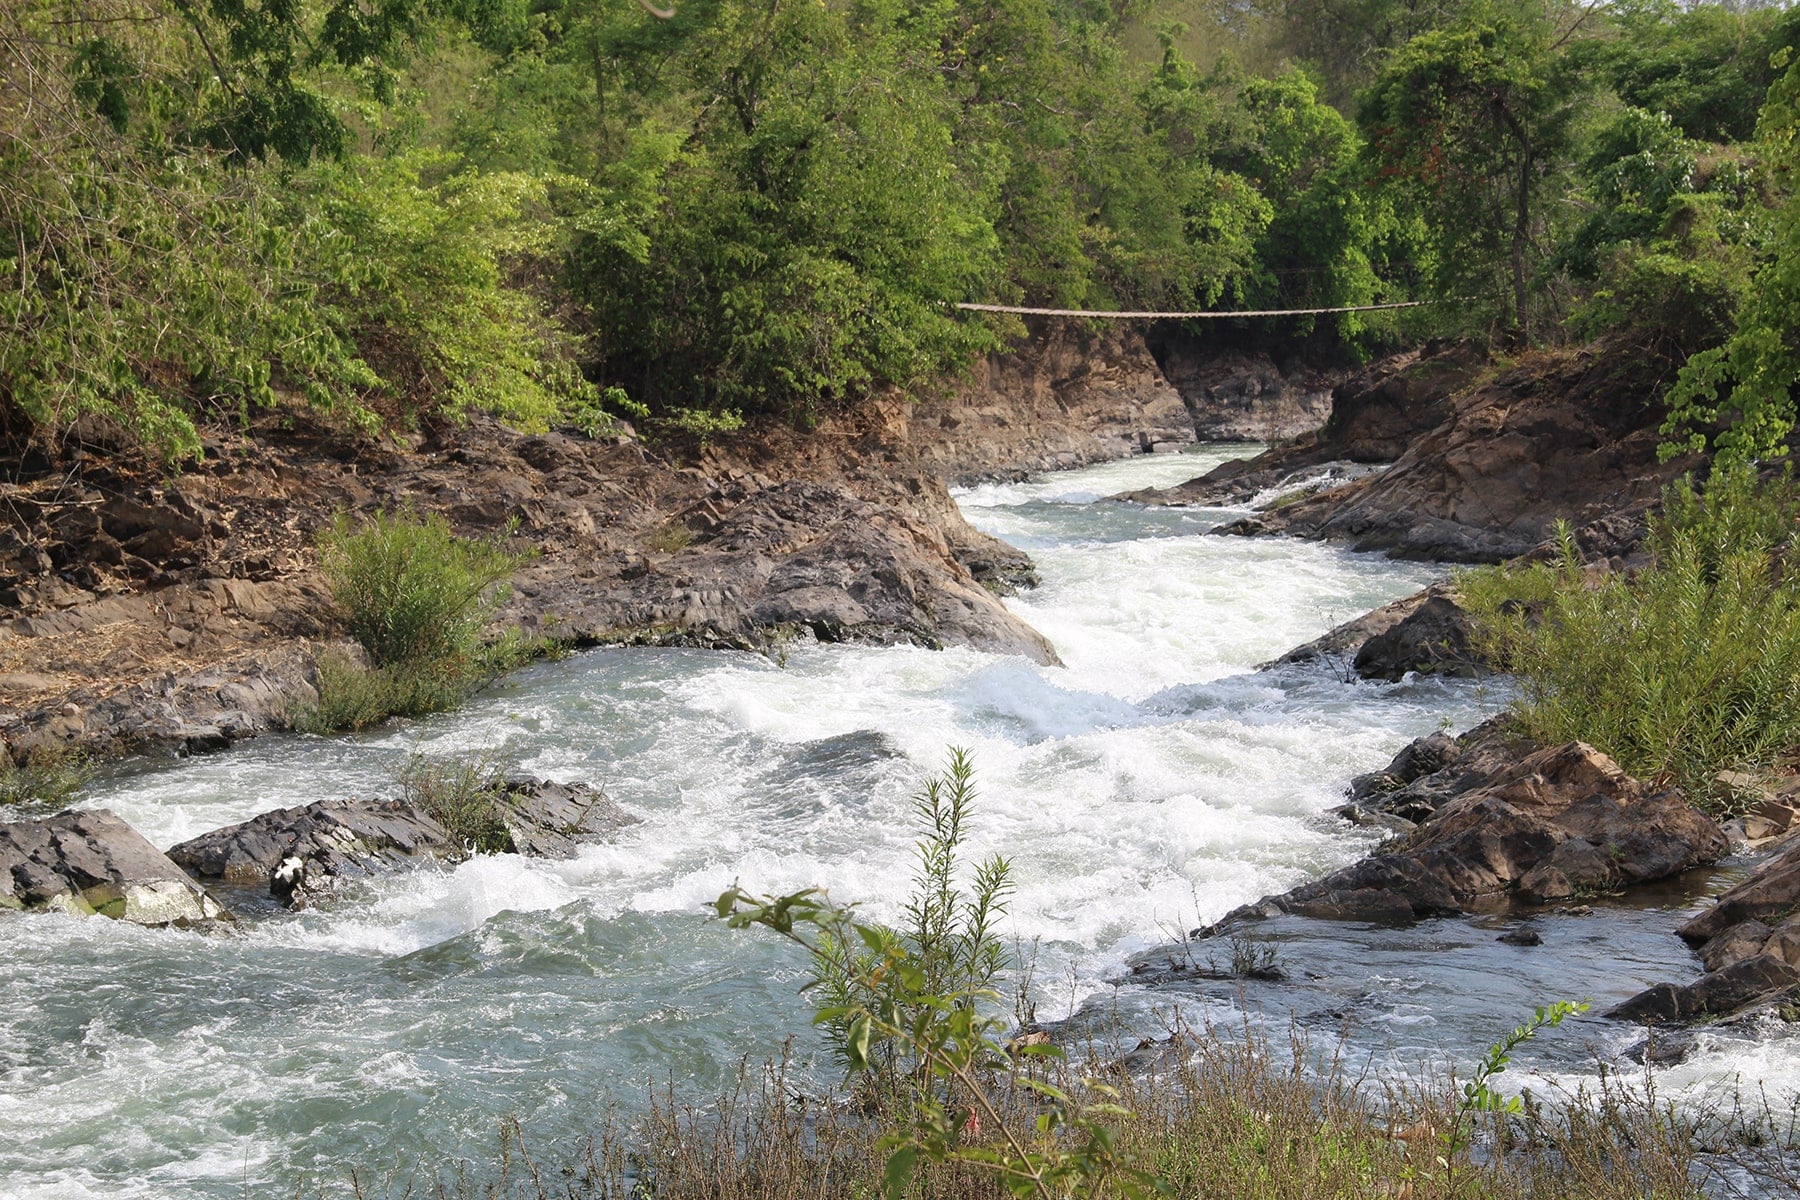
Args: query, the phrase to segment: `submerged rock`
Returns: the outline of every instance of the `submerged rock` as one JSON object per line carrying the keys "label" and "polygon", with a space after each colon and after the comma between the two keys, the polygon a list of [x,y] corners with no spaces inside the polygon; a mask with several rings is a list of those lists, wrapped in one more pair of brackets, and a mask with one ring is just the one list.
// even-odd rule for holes
{"label": "submerged rock", "polygon": [[1492,910],[1513,902],[1544,903],[1664,878],[1717,859],[1728,847],[1716,822],[1692,807],[1678,789],[1657,790],[1625,773],[1607,756],[1580,742],[1533,750],[1491,771],[1484,765],[1500,751],[1484,741],[1461,791],[1428,813],[1419,828],[1371,856],[1322,879],[1240,909],[1200,934],[1211,934],[1247,921],[1287,913],[1327,919],[1394,922],[1453,912]]}
{"label": "submerged rock", "polygon": [[0,824],[0,908],[60,910],[84,914],[97,914],[151,926],[191,926],[229,918],[231,913],[127,823],[108,810],[71,810],[52,817]]}
{"label": "submerged rock", "polygon": [[[428,862],[455,862],[470,853],[442,824],[406,800],[338,799],[273,811],[184,842],[169,851],[169,857],[198,879],[244,889],[264,888],[277,900],[291,907],[305,907],[343,884]],[[497,800],[498,816],[508,831],[514,852],[533,857],[569,857],[584,843],[604,837],[637,820],[599,790],[585,785],[514,779]]]}

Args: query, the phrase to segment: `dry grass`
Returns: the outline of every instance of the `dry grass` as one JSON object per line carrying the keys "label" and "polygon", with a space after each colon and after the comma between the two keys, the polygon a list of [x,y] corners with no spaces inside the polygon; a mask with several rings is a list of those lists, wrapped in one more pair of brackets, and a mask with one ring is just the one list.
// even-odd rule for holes
{"label": "dry grass", "polygon": [[[1112,1055],[1090,1057],[1082,1067],[1088,1078],[1112,1085],[1135,1117],[1119,1121],[1115,1135],[1133,1158],[1163,1179],[1169,1196],[1209,1200],[1696,1200],[1706,1197],[1800,1197],[1793,1123],[1754,1099],[1698,1113],[1668,1105],[1641,1081],[1603,1072],[1591,1090],[1550,1103],[1532,1099],[1522,1115],[1475,1115],[1466,1148],[1451,1152],[1442,1135],[1457,1122],[1458,1084],[1446,1075],[1428,1083],[1384,1083],[1314,1054],[1302,1038],[1285,1045],[1238,1033],[1177,1034],[1186,1050],[1162,1055],[1162,1068],[1127,1073]],[[499,1158],[398,1179],[308,1183],[294,1196],[433,1197],[437,1200],[816,1200],[880,1196],[884,1158],[879,1124],[832,1100],[806,1096],[779,1063],[744,1072],[736,1088],[705,1107],[687,1103],[669,1087],[653,1091],[646,1113],[628,1125],[612,1117],[578,1148],[552,1153],[532,1150],[516,1124],[504,1128]],[[994,1178],[965,1165],[922,1168],[907,1194],[913,1200],[1008,1200]],[[1037,1111],[1026,1090],[996,1081],[1016,1130],[1030,1131]]]}

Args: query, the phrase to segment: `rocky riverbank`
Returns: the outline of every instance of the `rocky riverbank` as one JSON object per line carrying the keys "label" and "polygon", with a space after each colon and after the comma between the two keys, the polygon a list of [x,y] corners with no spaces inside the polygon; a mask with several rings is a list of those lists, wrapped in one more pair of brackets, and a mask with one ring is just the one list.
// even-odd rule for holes
{"label": "rocky riverbank", "polygon": [[1659,462],[1658,378],[1653,365],[1624,347],[1603,345],[1540,352],[1509,366],[1490,363],[1461,345],[1430,346],[1374,364],[1341,383],[1333,392],[1331,418],[1316,432],[1172,489],[1125,496],[1147,504],[1244,503],[1261,496],[1262,511],[1219,532],[1291,535],[1349,541],[1357,548],[1445,562],[1492,563],[1530,553],[1547,542],[1560,519],[1572,522],[1587,553],[1603,558],[1629,558],[1644,533],[1643,517],[1668,481],[1696,464],[1692,459]]}
{"label": "rocky riverbank", "polygon": [[0,738],[15,757],[44,742],[106,752],[140,748],[195,752],[276,726],[312,696],[314,648],[343,636],[316,565],[313,537],[334,516],[405,505],[445,515],[462,534],[505,532],[538,556],[520,573],[501,622],[581,644],[632,642],[755,648],[795,638],[967,645],[1052,662],[1055,648],[999,604],[998,595],[1034,579],[1029,557],[967,526],[946,490],[947,481],[1060,467],[1193,442],[1193,419],[1136,332],[1115,329],[1097,337],[1053,325],[1010,354],[985,359],[961,385],[927,399],[877,398],[804,434],[772,425],[705,447],[652,446],[626,430],[594,439],[570,428],[528,435],[479,419],[380,443],[291,412],[207,441],[205,460],[173,475],[97,438],[0,486]]}

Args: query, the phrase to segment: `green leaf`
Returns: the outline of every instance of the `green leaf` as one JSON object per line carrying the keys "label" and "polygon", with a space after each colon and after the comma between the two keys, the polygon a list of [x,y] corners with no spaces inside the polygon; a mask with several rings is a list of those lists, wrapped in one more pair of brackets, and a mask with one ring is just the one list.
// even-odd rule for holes
{"label": "green leaf", "polygon": [[904,1146],[891,1153],[884,1169],[883,1194],[886,1200],[902,1200],[916,1170],[917,1150],[911,1146]]}

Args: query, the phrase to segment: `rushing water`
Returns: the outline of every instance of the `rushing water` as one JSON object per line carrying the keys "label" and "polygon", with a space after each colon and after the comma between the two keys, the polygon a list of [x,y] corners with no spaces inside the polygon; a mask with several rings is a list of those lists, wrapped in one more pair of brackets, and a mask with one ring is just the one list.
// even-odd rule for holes
{"label": "rushing water", "polygon": [[[1010,915],[1021,944],[1036,942],[1039,1017],[1066,1015],[1094,997],[1140,1024],[1171,1002],[1215,1016],[1244,1004],[1367,1029],[1368,1045],[1397,1059],[1483,1044],[1535,1002],[1692,973],[1669,930],[1690,894],[1609,923],[1546,924],[1546,947],[1501,957],[1480,924],[1442,921],[1412,931],[1282,930],[1295,987],[1251,996],[1226,987],[1109,988],[1131,957],[1239,904],[1352,861],[1371,841],[1324,816],[1349,778],[1440,723],[1464,728],[1500,701],[1475,683],[1345,683],[1326,664],[1257,674],[1255,665],[1365,609],[1416,589],[1437,572],[1312,543],[1200,536],[1235,511],[1146,509],[1099,500],[1114,491],[1189,479],[1226,455],[1212,450],[1127,461],[963,494],[969,519],[1035,555],[1045,584],[1011,605],[1058,645],[1064,668],[958,650],[800,646],[784,657],[652,649],[600,650],[528,669],[458,713],[359,738],[267,737],[215,756],[119,771],[92,794],[162,846],[269,809],[331,796],[391,792],[393,772],[410,753],[480,752],[537,775],[600,784],[644,821],[567,863],[498,856],[394,877],[345,902],[212,936],[49,915],[0,923],[0,1197],[235,1197],[320,1173],[487,1151],[506,1115],[545,1141],[577,1135],[614,1099],[629,1109],[655,1079],[701,1095],[805,1025],[802,963],[771,938],[725,931],[700,910],[736,879],[765,892],[820,885],[891,917],[912,869],[908,797],[953,744],[972,750],[982,787],[970,854],[1007,853],[1018,885]],[[1758,1043],[1722,1041],[1685,1070],[1696,1087],[1761,1053],[1787,1079],[1791,1058]],[[1616,1030],[1581,1045],[1610,1054],[1624,1044]]]}

